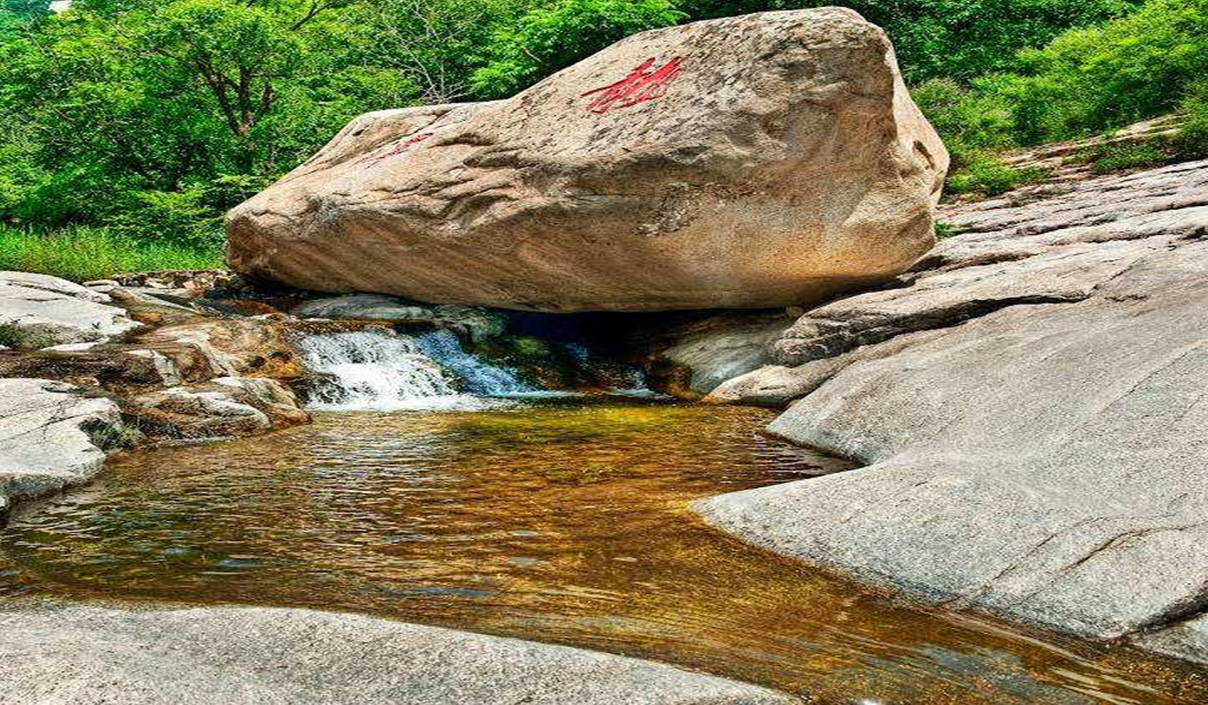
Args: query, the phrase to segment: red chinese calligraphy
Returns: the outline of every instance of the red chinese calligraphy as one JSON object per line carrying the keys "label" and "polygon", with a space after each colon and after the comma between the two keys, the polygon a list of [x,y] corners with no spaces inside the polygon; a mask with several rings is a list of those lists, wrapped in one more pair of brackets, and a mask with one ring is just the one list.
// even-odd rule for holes
{"label": "red chinese calligraphy", "polygon": [[373,158],[372,163],[375,164],[389,157],[397,155],[405,152],[416,144],[432,136],[433,133],[419,133],[410,137],[400,141],[387,151]]}
{"label": "red chinese calligraphy", "polygon": [[586,110],[598,114],[605,114],[612,110],[626,108],[661,97],[667,92],[669,84],[682,73],[681,65],[685,57],[677,56],[659,68],[651,70],[656,60],[651,58],[642,63],[623,79],[613,84],[584,93],[583,97],[595,96],[591,102],[586,106]]}

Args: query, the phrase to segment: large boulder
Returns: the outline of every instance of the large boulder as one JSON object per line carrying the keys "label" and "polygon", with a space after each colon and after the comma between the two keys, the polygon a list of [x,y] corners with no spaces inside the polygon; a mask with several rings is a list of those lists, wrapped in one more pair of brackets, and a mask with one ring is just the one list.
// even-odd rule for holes
{"label": "large boulder", "polygon": [[864,294],[809,311],[771,347],[780,363],[723,384],[714,398],[779,403],[802,397],[768,428],[773,434],[860,460],[863,469],[713,498],[698,507],[711,522],[767,547],[952,606],[983,610],[1033,624],[1096,638],[1130,638],[1154,649],[1206,662],[1205,622],[1202,617],[1208,584],[1208,409],[1205,403],[1208,351],[1208,161],[1023,193],[949,211],[946,218],[967,233],[946,241],[895,289]]}
{"label": "large boulder", "polygon": [[134,611],[95,607],[10,605],[0,611],[0,705],[44,703],[159,705],[226,705],[232,703],[447,705],[555,705],[569,703],[584,705],[789,705],[799,700],[758,687],[620,656],[359,616],[292,609],[230,608]]}
{"label": "large boulder", "polygon": [[725,18],[634,35],[504,102],[385,111],[359,117],[309,162],[229,214],[229,265],[241,273],[306,289],[389,293],[421,301],[554,311],[601,310],[623,311],[773,307],[818,300],[842,290],[888,279],[906,268],[933,245],[931,212],[949,161],[944,146],[908,96],[886,34],[849,9],[827,8]]}

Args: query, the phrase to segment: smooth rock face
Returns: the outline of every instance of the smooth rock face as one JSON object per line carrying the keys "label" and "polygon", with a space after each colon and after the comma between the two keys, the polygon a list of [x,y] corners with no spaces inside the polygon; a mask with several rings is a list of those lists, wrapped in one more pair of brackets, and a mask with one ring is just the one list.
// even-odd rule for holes
{"label": "smooth rock face", "polygon": [[118,702],[131,705],[227,705],[231,703],[433,705],[620,705],[789,705],[797,700],[760,688],[619,656],[350,615],[290,609],[214,608],[162,611],[132,611],[85,607],[17,608],[0,611],[0,705],[86,705]]}
{"label": "smooth rock face", "polygon": [[725,381],[763,367],[771,362],[769,347],[791,324],[793,319],[782,313],[725,313],[708,317],[688,325],[673,327],[669,333],[674,336],[674,343],[660,353],[657,363],[684,369],[683,379],[671,379],[671,390],[680,396],[694,396],[707,395]]}
{"label": "smooth rock face", "polygon": [[0,324],[6,344],[11,347],[35,349],[67,344],[104,341],[142,327],[122,309],[111,305],[109,296],[68,281],[45,275],[20,272],[0,272]]}
{"label": "smooth rock face", "polygon": [[83,389],[59,382],[35,379],[0,379],[0,515],[7,511],[12,501],[46,494],[88,480],[104,466],[105,452],[96,444],[99,436],[118,433],[121,428],[121,416],[117,404],[105,398],[86,397]]}
{"label": "smooth rock face", "polygon": [[[761,545],[928,598],[1090,637],[1136,636],[1208,609],[1208,418],[1204,381],[1208,372],[1208,161],[1081,183],[1058,193],[1033,190],[1009,199],[953,209],[946,217],[969,231],[944,243],[899,288],[856,296],[809,312],[773,346],[783,363],[724,384],[714,397],[801,399],[769,427],[773,433],[867,462],[861,470],[713,498],[698,507],[711,522]],[[1191,638],[1167,637],[1165,650],[1204,660],[1204,649],[1182,648]]]}
{"label": "smooth rock face", "polygon": [[932,247],[931,211],[948,164],[947,152],[905,91],[886,35],[848,9],[822,8],[714,20],[634,35],[504,102],[375,112],[355,120],[313,159],[229,214],[229,264],[242,273],[310,290],[390,293],[421,301],[552,311],[768,308],[817,300],[841,290],[887,280]]}
{"label": "smooth rock face", "polygon": [[1107,282],[1142,259],[1208,229],[1208,164],[1194,162],[1131,175],[1104,177],[1080,183],[1028,188],[1003,198],[941,209],[940,217],[966,233],[943,241],[911,270],[885,289],[842,299],[807,312],[769,347],[774,364],[722,383],[712,394],[712,400],[782,406],[811,392],[848,364],[892,355],[925,338],[920,331],[941,331],[1007,307],[1048,303],[1073,303],[1090,298]]}
{"label": "smooth rock face", "polygon": [[1202,615],[1137,639],[1136,644],[1157,652],[1201,662],[1208,663],[1208,615]]}

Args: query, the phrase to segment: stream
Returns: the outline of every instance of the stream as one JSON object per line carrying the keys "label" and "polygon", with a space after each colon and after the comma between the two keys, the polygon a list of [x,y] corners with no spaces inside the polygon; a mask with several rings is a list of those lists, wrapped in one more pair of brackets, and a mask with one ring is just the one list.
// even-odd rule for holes
{"label": "stream", "polygon": [[597,397],[553,396],[532,390],[512,371],[480,361],[441,333],[418,337],[347,333],[306,342],[308,365],[327,379],[313,398],[315,425],[229,442],[128,452],[114,459],[97,482],[19,510],[0,539],[0,595],[38,595],[118,601],[285,605],[350,611],[649,658],[797,693],[816,703],[908,704],[1166,704],[1208,702],[1208,687],[1195,671],[1122,647],[1106,648],[963,616],[917,610],[829,574],[745,544],[705,525],[689,508],[700,497],[849,470],[849,463],[770,439],[759,432],[775,413],[760,409],[695,405],[642,398],[640,387]]}

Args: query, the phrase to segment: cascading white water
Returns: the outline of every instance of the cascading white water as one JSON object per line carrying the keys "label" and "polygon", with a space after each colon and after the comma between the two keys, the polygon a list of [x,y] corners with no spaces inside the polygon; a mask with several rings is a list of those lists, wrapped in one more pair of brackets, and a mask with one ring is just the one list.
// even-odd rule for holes
{"label": "cascading white water", "polygon": [[438,331],[414,338],[379,330],[309,336],[300,343],[304,365],[316,375],[310,393],[309,408],[321,410],[401,410],[481,408],[491,404],[480,397],[525,393],[533,390],[510,371],[494,366],[464,351],[455,335],[448,331]]}
{"label": "cascading white water", "polygon": [[512,370],[490,364],[479,357],[465,352],[455,334],[447,330],[438,330],[418,337],[415,342],[420,350],[462,381],[461,387],[467,393],[484,396],[506,396],[532,393],[536,391],[533,387],[521,381]]}

